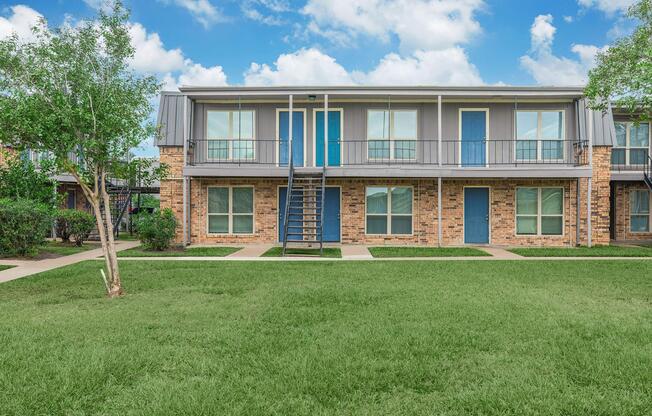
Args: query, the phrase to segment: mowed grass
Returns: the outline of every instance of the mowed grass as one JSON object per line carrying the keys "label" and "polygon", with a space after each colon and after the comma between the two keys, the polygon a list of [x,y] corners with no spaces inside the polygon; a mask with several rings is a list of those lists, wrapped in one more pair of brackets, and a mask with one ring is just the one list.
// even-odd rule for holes
{"label": "mowed grass", "polygon": [[526,257],[652,257],[652,247],[609,246],[595,246],[590,248],[583,246],[584,247],[560,248],[545,247],[537,248],[515,248],[508,250],[514,253]]}
{"label": "mowed grass", "polygon": [[1,265],[0,263],[0,271],[8,269],[13,267],[14,266],[5,265]]}
{"label": "mowed grass", "polygon": [[93,249],[102,248],[100,243],[85,242],[82,246],[78,246],[72,242],[68,243],[57,241],[48,241],[43,247],[39,249],[39,255],[46,254],[61,256],[65,256],[75,254]]}
{"label": "mowed grass", "polygon": [[140,247],[125,250],[118,252],[118,257],[223,257],[240,250],[242,248],[230,247],[223,247],[195,247],[183,249],[171,249],[162,251],[150,250]]}
{"label": "mowed grass", "polygon": [[370,247],[369,250],[373,257],[380,258],[405,257],[434,257],[479,256],[491,256],[487,252],[478,249],[467,247],[446,248],[428,247]]}
{"label": "mowed grass", "polygon": [[98,261],[87,262],[0,285],[0,414],[49,414],[362,415],[648,415],[652,404],[652,262],[633,260],[558,262],[531,261],[393,262],[163,262],[145,261],[120,263],[127,297],[105,300]]}
{"label": "mowed grass", "polygon": [[[320,256],[320,250],[311,248],[286,248],[286,254],[292,256]],[[328,258],[341,258],[341,249],[336,247],[323,247],[323,257]],[[282,247],[273,247],[261,255],[261,257],[282,257]]]}

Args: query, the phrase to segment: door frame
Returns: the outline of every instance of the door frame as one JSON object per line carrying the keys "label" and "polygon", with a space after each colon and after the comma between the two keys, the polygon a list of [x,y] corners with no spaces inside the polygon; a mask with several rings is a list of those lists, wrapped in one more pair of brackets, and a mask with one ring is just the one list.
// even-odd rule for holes
{"label": "door frame", "polygon": [[[326,243],[335,244],[333,243],[342,244],[342,185],[326,185],[326,188],[339,188],[339,242],[324,242]],[[277,232],[276,234],[277,238],[277,242],[282,242],[280,239],[280,226],[281,228],[280,219],[280,188],[287,187],[287,183],[282,185],[277,185],[277,206],[276,224]]]}
{"label": "door frame", "polygon": [[483,167],[481,166],[463,166],[462,160],[462,112],[485,112],[485,163],[484,167],[488,167],[489,163],[489,156],[490,124],[489,126],[490,118],[490,108],[487,107],[483,108],[472,108],[460,107],[458,111],[458,167],[468,167],[466,168]]}
{"label": "door frame", "polygon": [[[312,117],[312,143],[313,147],[312,158],[312,166],[317,168],[316,161],[316,120],[316,116],[317,112],[322,112],[325,110],[322,108],[313,108]],[[339,112],[340,114],[340,166],[332,166],[335,167],[343,167],[343,139],[344,113],[343,108],[329,108],[328,111]],[[326,160],[325,167],[329,167]],[[325,139],[327,143],[327,138],[325,138]],[[325,118],[325,123],[327,120]]]}
{"label": "door frame", "polygon": [[[463,209],[463,244],[483,245],[484,244],[488,245],[492,244],[492,207],[491,203],[492,197],[492,187],[489,185],[468,185],[463,187],[462,197]],[[468,188],[483,188],[488,189],[488,220],[487,224],[488,230],[488,243],[467,243],[465,230],[466,226],[466,219],[465,190]]]}
{"label": "door frame", "polygon": [[[303,165],[298,167],[306,167],[307,165],[307,131],[307,113],[306,108],[293,108],[293,112],[303,112]],[[275,146],[276,160],[276,165],[280,167],[280,144],[281,146],[280,137],[280,113],[284,111],[289,112],[289,108],[276,108],[276,139],[277,145]]]}

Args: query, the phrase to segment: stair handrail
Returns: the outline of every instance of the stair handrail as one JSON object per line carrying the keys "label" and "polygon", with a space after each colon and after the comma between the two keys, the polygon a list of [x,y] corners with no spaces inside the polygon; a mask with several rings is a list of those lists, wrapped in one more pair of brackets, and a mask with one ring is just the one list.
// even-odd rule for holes
{"label": "stair handrail", "polygon": [[319,240],[320,242],[320,256],[323,256],[324,222],[324,211],[326,194],[325,193],[326,171],[326,166],[327,162],[325,159],[322,168],[322,179],[321,202],[320,217],[319,215],[320,223],[320,228],[319,226],[320,236]]}
{"label": "stair handrail", "polygon": [[652,156],[648,155],[646,161],[644,168],[644,180],[652,192]]}
{"label": "stair handrail", "polygon": [[283,241],[282,256],[285,256],[287,246],[288,236],[289,214],[289,210],[291,198],[294,171],[292,151],[288,145],[289,157],[289,162],[288,183],[286,195],[286,200],[284,217],[284,221],[283,228],[284,226]]}
{"label": "stair handrail", "polygon": [[122,219],[131,199],[132,194],[132,190],[128,189],[126,197],[123,204],[122,205],[119,210],[118,214],[114,223],[114,231],[115,237],[119,237],[119,226]]}

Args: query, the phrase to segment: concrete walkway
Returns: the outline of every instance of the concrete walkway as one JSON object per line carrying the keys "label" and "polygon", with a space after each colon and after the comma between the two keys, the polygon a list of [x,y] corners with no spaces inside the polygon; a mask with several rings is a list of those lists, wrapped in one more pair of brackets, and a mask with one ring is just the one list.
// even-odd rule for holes
{"label": "concrete walkway", "polygon": [[509,259],[507,260],[523,259],[524,257],[511,252],[503,248],[497,247],[484,246],[480,247],[475,247],[486,252],[492,255],[496,259]]}
{"label": "concrete walkway", "polygon": [[274,247],[274,244],[253,244],[245,246],[241,249],[225,257],[230,259],[247,258],[256,258],[262,256],[265,252]]}
{"label": "concrete walkway", "polygon": [[[24,261],[0,260],[0,264],[14,265],[17,266],[0,272],[0,283],[9,281],[28,276],[66,266],[87,260],[92,260],[97,258],[103,254],[102,249],[101,248],[70,255],[56,258],[33,261]],[[120,251],[136,247],[140,245],[140,241],[120,241],[116,242],[116,251]]]}
{"label": "concrete walkway", "polygon": [[342,258],[346,260],[373,259],[373,257],[366,246],[362,245],[342,245],[341,250]]}

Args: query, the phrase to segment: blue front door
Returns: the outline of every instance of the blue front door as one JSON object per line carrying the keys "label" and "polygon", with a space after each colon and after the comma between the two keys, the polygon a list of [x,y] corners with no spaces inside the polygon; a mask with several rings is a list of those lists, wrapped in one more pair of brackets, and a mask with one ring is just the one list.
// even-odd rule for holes
{"label": "blue front door", "polygon": [[489,243],[489,188],[464,188],[464,242],[468,244],[485,244]]}
{"label": "blue front door", "polygon": [[[293,162],[294,166],[304,166],[304,111],[293,111],[293,135],[292,146]],[[289,162],[289,111],[280,111],[278,115],[279,141],[279,162],[280,166],[287,166]]]}
{"label": "blue front door", "polygon": [[[328,118],[328,166],[340,166],[341,152],[341,115],[340,111],[329,111]],[[323,166],[324,160],[324,111],[317,111],[315,123],[316,166]]]}
{"label": "blue front door", "polygon": [[[326,187],[326,198],[324,202],[324,242],[340,242],[340,187]],[[279,219],[278,223],[279,233],[279,241],[283,240],[284,226],[283,228],[287,193],[287,187],[281,187],[279,190]],[[301,221],[290,221],[289,226],[301,226]],[[301,214],[301,209],[293,209],[292,213]],[[301,236],[290,236],[290,239],[301,240]],[[291,216],[291,219],[300,219],[300,217]],[[321,201],[318,197],[318,206]]]}
{"label": "blue front door", "polygon": [[461,112],[461,162],[462,166],[485,166],[486,162],[486,119],[487,113],[484,111],[467,111],[465,110]]}

